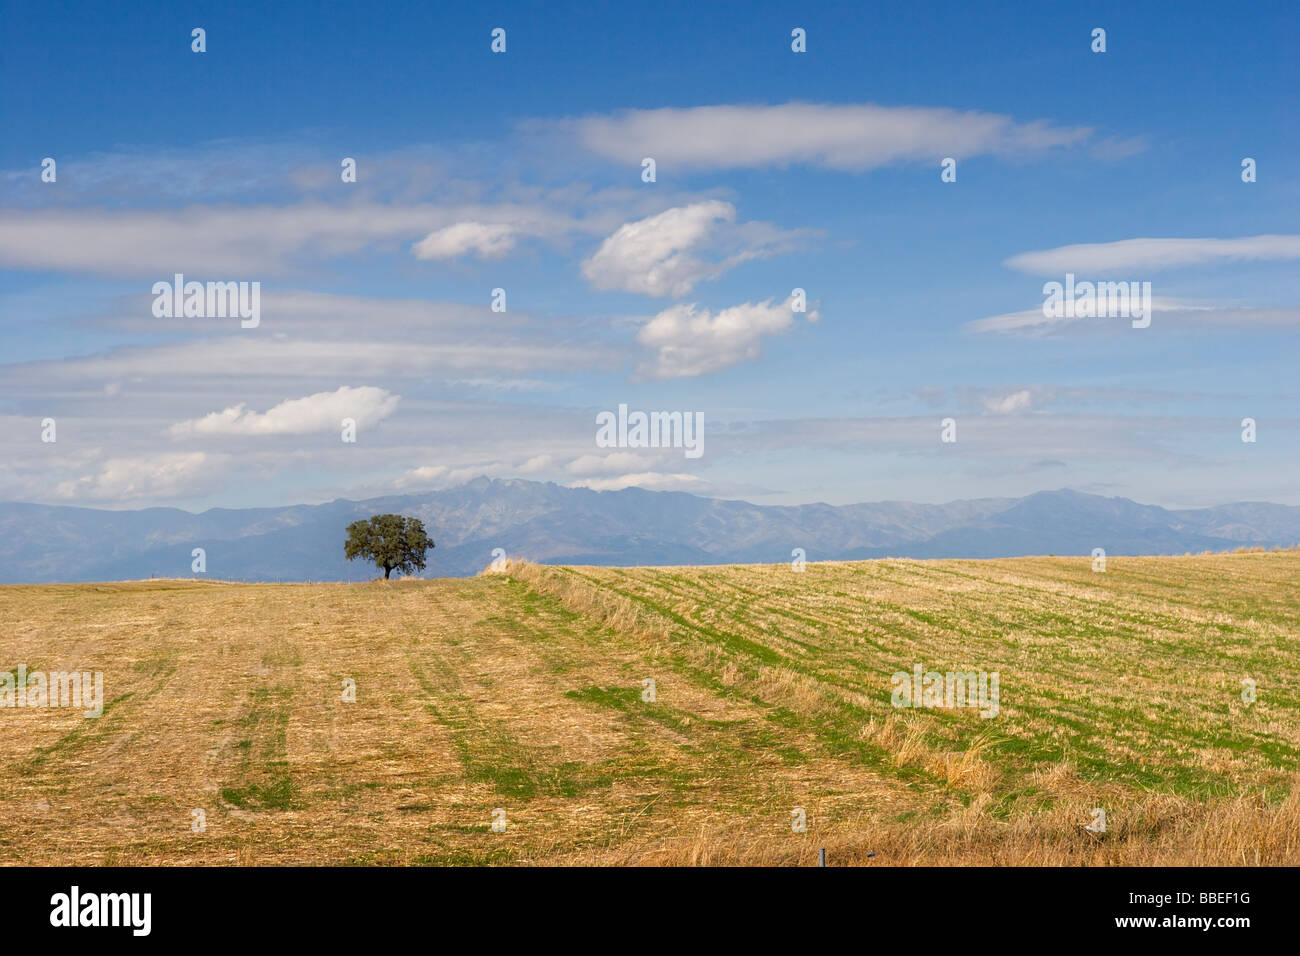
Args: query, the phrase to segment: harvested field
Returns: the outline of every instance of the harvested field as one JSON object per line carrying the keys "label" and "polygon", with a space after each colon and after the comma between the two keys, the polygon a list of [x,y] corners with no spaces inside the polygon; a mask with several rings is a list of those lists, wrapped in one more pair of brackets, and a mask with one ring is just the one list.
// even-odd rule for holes
{"label": "harvested field", "polygon": [[[865,562],[705,568],[555,568],[517,563],[481,578],[310,585],[171,581],[0,587],[0,671],[103,671],[105,710],[94,720],[71,708],[0,708],[0,862],[8,864],[813,864],[824,846],[833,864],[1298,864],[1300,852],[1300,552],[1109,559],[1106,573],[1093,573],[1088,558]],[[998,674],[996,717],[969,706],[894,707],[890,675],[923,671]],[[807,818],[807,833],[793,832],[796,809]],[[343,700],[345,681],[355,681],[356,703]],[[504,811],[505,832],[493,831],[494,811]],[[1242,699],[1245,679],[1254,681],[1255,701]],[[1085,830],[1105,810],[1105,832]]]}

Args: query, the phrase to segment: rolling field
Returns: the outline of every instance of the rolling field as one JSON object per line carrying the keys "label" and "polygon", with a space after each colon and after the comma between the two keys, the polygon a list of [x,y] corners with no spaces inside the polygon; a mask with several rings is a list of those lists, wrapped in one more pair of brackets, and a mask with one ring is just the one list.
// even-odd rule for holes
{"label": "rolling field", "polygon": [[[1105,573],[1092,573],[1089,558],[868,562],[708,568],[549,568],[513,562],[505,574],[384,584],[240,584],[182,581],[0,587],[0,671],[103,671],[106,705],[97,720],[65,708],[0,709],[0,864],[813,864],[824,846],[831,864],[1300,864],[1300,551],[1201,556],[1109,559]],[[891,674],[923,670],[997,672],[999,712],[986,720],[973,707],[898,708],[891,703]],[[1105,832],[1088,831],[1096,807],[1105,811]],[[792,832],[796,807],[806,815],[807,833]],[[1242,700],[1245,679],[1255,681],[1255,701]],[[356,702],[343,700],[346,680],[355,681]]]}

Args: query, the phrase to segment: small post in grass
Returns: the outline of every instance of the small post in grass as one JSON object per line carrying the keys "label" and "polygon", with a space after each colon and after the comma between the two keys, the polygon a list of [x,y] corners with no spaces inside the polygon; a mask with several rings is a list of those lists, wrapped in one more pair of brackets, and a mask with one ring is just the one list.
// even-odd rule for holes
{"label": "small post in grass", "polygon": [[819,867],[826,867],[826,851],[824,847],[819,849]]}

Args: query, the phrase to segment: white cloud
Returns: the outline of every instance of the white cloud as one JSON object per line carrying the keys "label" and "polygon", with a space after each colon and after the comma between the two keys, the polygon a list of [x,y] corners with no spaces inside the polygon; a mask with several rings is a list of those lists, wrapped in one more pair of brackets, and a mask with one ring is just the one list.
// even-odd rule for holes
{"label": "white cloud", "polygon": [[457,467],[447,465],[423,466],[407,470],[391,483],[394,490],[404,490],[415,488],[440,489],[454,487],[481,476],[501,476],[536,475],[550,471],[556,466],[553,455],[543,453],[527,459],[522,464],[514,465],[504,461],[494,461]]}
{"label": "white cloud", "polygon": [[[604,241],[596,252],[582,264],[582,274],[595,288],[624,290],[658,297],[686,295],[699,281],[715,278],[741,262],[771,254],[796,234],[779,232],[759,223],[749,223],[722,237],[717,236],[719,223],[734,223],[736,210],[729,202],[711,200],[671,209],[638,221],[626,223]],[[709,261],[691,254],[691,250],[719,239],[735,251],[721,260]]]}
{"label": "white cloud", "polygon": [[449,485],[448,477],[451,472],[450,467],[443,465],[437,466],[423,466],[408,470],[398,477],[393,483],[395,489],[406,489],[412,487],[443,487]]}
{"label": "white cloud", "polygon": [[[756,303],[746,303],[712,313],[693,304],[675,305],[653,317],[637,333],[638,342],[656,351],[654,361],[641,367],[641,374],[654,378],[668,378],[694,376],[722,369],[760,356],[762,337],[784,333],[793,325],[792,299],[774,305],[771,299]],[[816,322],[820,314],[814,310],[807,313],[808,320]]]}
{"label": "white cloud", "polygon": [[651,463],[649,458],[629,452],[614,452],[607,455],[588,454],[571,461],[566,467],[567,472],[576,476],[589,476],[625,473],[632,469],[647,469]]}
{"label": "white cloud", "polygon": [[587,479],[572,483],[569,487],[582,488],[600,491],[615,491],[630,487],[637,487],[649,490],[683,490],[698,491],[708,483],[700,477],[684,473],[667,473],[645,472],[606,478]]}
{"label": "white cloud", "polygon": [[654,157],[660,170],[687,167],[719,169],[807,163],[855,172],[909,160],[937,165],[945,156],[967,159],[984,153],[1016,158],[1058,147],[1080,146],[1092,138],[1090,128],[1056,126],[1043,121],[1018,122],[1006,115],[928,107],[890,107],[873,104],[816,104],[795,102],[781,105],[728,105],[624,111],[608,116],[594,116],[559,121],[559,130],[575,136],[586,149],[620,162],[639,163],[643,157]]}
{"label": "white cloud", "polygon": [[1118,272],[1150,271],[1216,262],[1260,260],[1280,260],[1300,258],[1300,235],[1261,235],[1229,239],[1205,238],[1137,238],[1105,243],[1077,244],[1019,254],[1006,260],[1005,266],[1031,274],[1049,276],[1073,272],[1087,278],[1120,279]]}
{"label": "white cloud", "polygon": [[485,465],[476,465],[454,468],[447,466],[423,466],[406,471],[393,482],[392,487],[397,490],[416,489],[429,489],[438,490],[456,487],[477,478],[501,473],[502,468],[508,470],[509,466],[498,462]]}
{"label": "white cloud", "polygon": [[999,396],[989,396],[984,399],[985,407],[996,413],[1007,414],[1029,408],[1032,403],[1031,392],[1027,389],[1022,389],[1011,393]]}
{"label": "white cloud", "polygon": [[507,254],[515,245],[518,233],[516,227],[510,225],[474,222],[462,222],[436,230],[414,245],[413,252],[416,258],[422,260],[456,258],[473,251],[482,259],[498,259]]}
{"label": "white cloud", "polygon": [[535,474],[547,471],[554,467],[554,459],[552,455],[548,454],[541,454],[528,459],[516,469],[519,473],[526,474]]}
{"label": "white cloud", "polygon": [[383,389],[369,386],[355,387],[344,386],[333,392],[323,392],[297,399],[287,400],[262,413],[251,411],[242,403],[200,418],[179,422],[169,427],[169,433],[175,436],[204,435],[294,435],[339,429],[343,418],[352,418],[360,429],[379,421],[394,411],[401,398]]}
{"label": "white cloud", "polygon": [[55,489],[55,497],[65,499],[90,499],[124,501],[143,498],[168,499],[213,487],[218,477],[216,470],[217,459],[203,452],[148,455],[137,458],[116,458],[106,461],[95,474],[59,483]]}

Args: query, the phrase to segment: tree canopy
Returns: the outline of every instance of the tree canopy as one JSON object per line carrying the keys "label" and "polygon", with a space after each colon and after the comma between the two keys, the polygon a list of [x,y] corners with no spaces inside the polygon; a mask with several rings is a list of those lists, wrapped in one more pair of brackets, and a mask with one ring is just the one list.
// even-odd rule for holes
{"label": "tree canopy", "polygon": [[384,514],[351,523],[346,530],[345,554],[348,560],[359,558],[373,561],[377,568],[383,569],[385,580],[395,570],[406,576],[426,567],[425,553],[436,546],[426,533],[420,519],[393,514]]}

